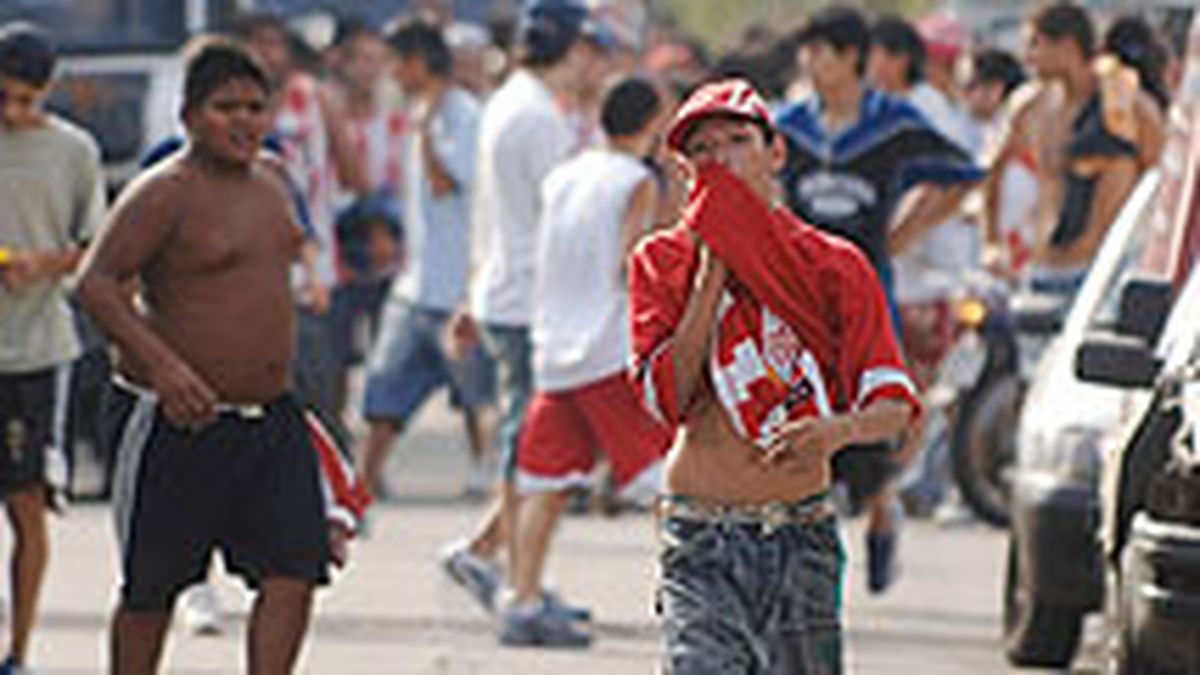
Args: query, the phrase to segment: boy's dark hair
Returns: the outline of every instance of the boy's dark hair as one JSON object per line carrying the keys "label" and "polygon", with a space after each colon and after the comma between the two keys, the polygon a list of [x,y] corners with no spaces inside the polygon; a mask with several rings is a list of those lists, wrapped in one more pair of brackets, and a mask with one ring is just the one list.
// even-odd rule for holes
{"label": "boy's dark hair", "polygon": [[202,105],[213,92],[233,80],[246,79],[252,81],[266,93],[270,92],[269,80],[261,67],[242,47],[226,39],[214,37],[204,40],[195,46],[187,58],[184,87],[183,110],[192,110]]}
{"label": "boy's dark hair", "polygon": [[920,35],[910,22],[897,15],[886,15],[877,20],[871,30],[871,40],[873,45],[881,47],[891,54],[904,56],[909,59],[905,74],[905,80],[908,85],[914,85],[923,79],[926,54],[923,41]]}
{"label": "boy's dark hair", "polygon": [[1018,59],[1008,52],[1000,49],[988,49],[975,54],[972,58],[972,77],[976,82],[987,83],[996,83],[1001,84],[1005,98],[1009,95],[1027,79],[1023,68]]}
{"label": "boy's dark hair", "polygon": [[20,81],[37,88],[45,87],[52,78],[57,58],[55,48],[47,33],[33,24],[17,21],[0,26],[0,74]]}
{"label": "boy's dark hair", "polygon": [[661,109],[662,101],[658,89],[648,80],[635,76],[620,80],[608,90],[603,100],[600,119],[602,129],[607,136],[612,137],[632,136],[642,131],[655,117]]}
{"label": "boy's dark hair", "polygon": [[361,36],[373,37],[378,36],[379,32],[361,16],[352,14],[339,17],[337,20],[331,45],[335,47],[342,47]]}
{"label": "boy's dark hair", "polygon": [[796,36],[797,43],[801,45],[808,43],[821,42],[829,45],[839,52],[852,48],[857,50],[859,55],[857,69],[860,76],[865,73],[871,42],[871,33],[865,18],[858,10],[845,6],[833,5],[825,8],[813,14],[806,25]]}
{"label": "boy's dark hair", "polygon": [[405,20],[389,30],[386,39],[392,50],[399,55],[405,57],[420,56],[430,74],[440,77],[447,77],[452,73],[453,59],[452,54],[440,29],[420,18]]}
{"label": "boy's dark hair", "polygon": [[1089,14],[1085,9],[1071,2],[1057,2],[1036,13],[1032,21],[1033,28],[1041,35],[1056,41],[1068,38],[1077,44],[1084,58],[1089,59],[1094,55],[1096,39],[1094,26]]}

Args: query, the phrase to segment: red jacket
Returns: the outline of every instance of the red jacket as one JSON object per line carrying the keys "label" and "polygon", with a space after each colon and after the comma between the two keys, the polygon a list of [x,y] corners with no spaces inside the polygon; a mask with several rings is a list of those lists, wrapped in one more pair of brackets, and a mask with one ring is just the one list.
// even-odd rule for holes
{"label": "red jacket", "polygon": [[742,181],[718,164],[702,167],[681,225],[646,239],[635,252],[629,269],[634,359],[632,377],[645,405],[657,418],[676,426],[685,416],[689,402],[679,401],[674,385],[673,336],[686,307],[698,261],[697,235],[728,268],[732,279],[725,288],[718,313],[717,331],[706,374],[736,430],[750,441],[762,441],[781,423],[807,415],[826,415],[861,408],[882,397],[906,400],[919,411],[915,388],[903,364],[880,285],[873,269],[855,246],[802,223],[784,207],[770,209]]}

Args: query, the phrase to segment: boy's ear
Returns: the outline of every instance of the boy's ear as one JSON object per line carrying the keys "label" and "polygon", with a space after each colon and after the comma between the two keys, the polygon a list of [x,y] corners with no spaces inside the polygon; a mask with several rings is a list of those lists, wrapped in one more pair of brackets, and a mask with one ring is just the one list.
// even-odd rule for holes
{"label": "boy's ear", "polygon": [[777,129],[772,136],[770,151],[772,168],[777,172],[781,171],[785,165],[787,157],[787,146],[780,132]]}

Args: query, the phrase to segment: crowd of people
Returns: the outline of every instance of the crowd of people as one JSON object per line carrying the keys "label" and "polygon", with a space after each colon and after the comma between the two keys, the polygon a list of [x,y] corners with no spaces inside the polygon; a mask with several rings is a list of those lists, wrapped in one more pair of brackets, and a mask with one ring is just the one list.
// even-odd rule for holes
{"label": "crowd of people", "polygon": [[[663,549],[659,594],[666,672],[840,673],[842,552],[834,517],[839,498],[866,517],[867,587],[880,594],[895,581],[903,469],[922,453],[922,397],[954,335],[951,302],[969,269],[1058,294],[1076,290],[1117,209],[1162,149],[1175,52],[1138,16],[1114,20],[1101,40],[1086,9],[1061,1],[1029,15],[1025,56],[971,44],[968,30],[949,17],[870,16],[836,4],[811,14],[794,33],[710,63],[699,47],[678,39],[645,46],[637,33],[573,0],[526,0],[509,36],[418,13],[379,27],[347,18],[324,53],[314,53],[275,15],[241,16],[225,34],[199,36],[186,47],[177,139],[156,139],[140,173],[108,206],[98,147],[87,131],[44,109],[56,62],[51,34],[27,23],[0,27],[0,425],[0,480],[14,533],[8,656],[0,673],[24,673],[47,554],[46,513],[65,486],[70,372],[82,349],[69,294],[105,337],[115,361],[100,444],[116,458],[112,487],[122,578],[111,630],[113,673],[156,673],[174,604],[187,588],[201,605],[214,552],[257,592],[248,635],[250,672],[290,673],[305,635],[314,588],[326,582],[375,502],[391,501],[387,456],[427,400],[444,389],[461,415],[471,460],[467,489],[494,495],[473,532],[447,545],[438,564],[494,617],[503,645],[587,646],[592,613],[546,588],[544,573],[553,533],[575,490],[592,486],[600,464],[620,498],[656,508]],[[349,375],[363,363],[361,399]]]}

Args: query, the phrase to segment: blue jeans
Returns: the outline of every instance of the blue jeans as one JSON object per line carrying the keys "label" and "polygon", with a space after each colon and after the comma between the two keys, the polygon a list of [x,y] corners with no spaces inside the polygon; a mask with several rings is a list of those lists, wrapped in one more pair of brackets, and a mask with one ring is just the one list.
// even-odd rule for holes
{"label": "blue jeans", "polygon": [[842,673],[840,612],[842,571],[844,558],[834,517],[809,524],[791,523],[770,531],[751,523],[709,522],[666,517],[659,525],[664,546],[661,555],[661,577],[658,600],[665,636],[664,673],[668,675],[821,675]]}
{"label": "blue jeans", "polygon": [[408,422],[431,395],[442,387],[450,387],[452,405],[468,411],[491,405],[494,399],[494,376],[491,363],[483,349],[476,349],[462,359],[453,359],[445,352],[443,332],[450,315],[449,311],[413,305],[405,301],[393,299],[387,302],[383,310],[379,335],[370,355],[363,405],[363,416],[369,420],[389,420],[404,424]]}
{"label": "blue jeans", "polygon": [[515,482],[520,432],[523,424],[525,413],[532,396],[533,379],[532,372],[532,345],[529,327],[505,326],[485,323],[482,327],[482,338],[485,347],[495,362],[501,401],[501,411],[498,431],[501,455],[501,474],[504,481]]}

